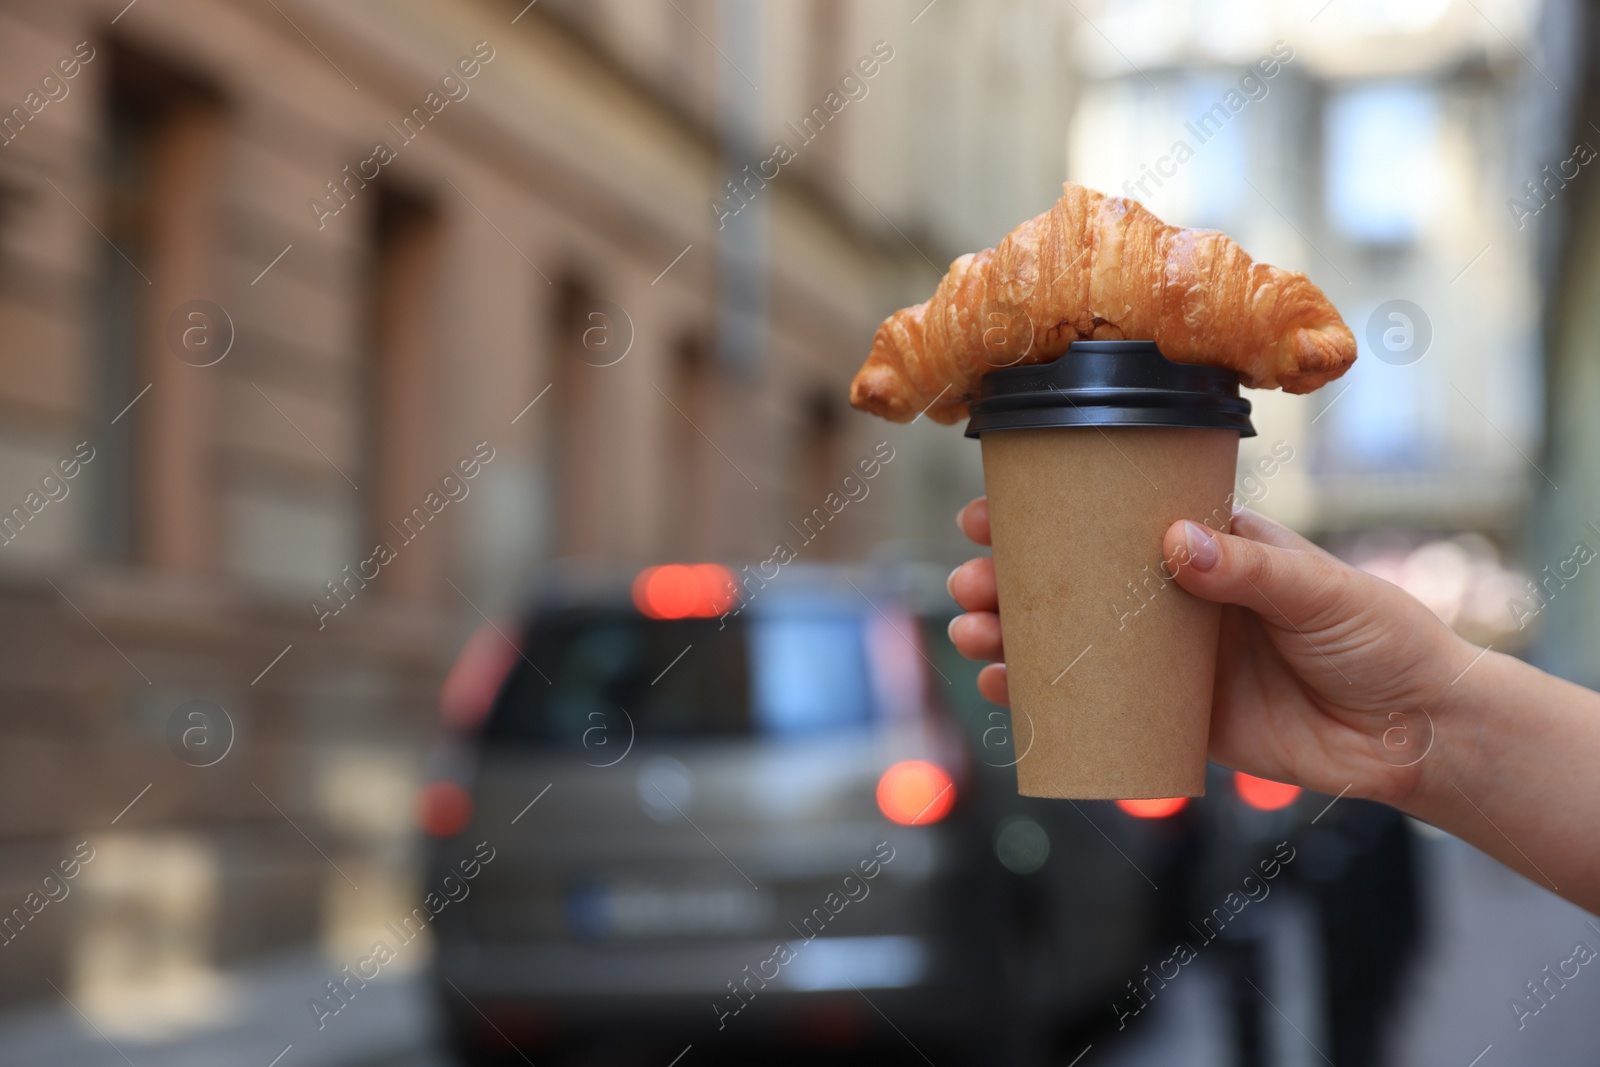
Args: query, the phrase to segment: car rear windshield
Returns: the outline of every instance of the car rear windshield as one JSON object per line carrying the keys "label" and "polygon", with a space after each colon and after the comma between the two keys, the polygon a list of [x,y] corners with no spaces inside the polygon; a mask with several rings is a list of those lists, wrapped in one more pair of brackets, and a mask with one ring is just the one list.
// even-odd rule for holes
{"label": "car rear windshield", "polygon": [[613,743],[620,752],[630,735],[641,739],[755,735],[793,735],[860,727],[872,721],[874,700],[861,616],[843,611],[803,611],[758,618],[653,620],[628,612],[575,609],[542,616],[527,631],[523,655],[499,696],[486,729],[486,739],[588,749],[602,756]]}

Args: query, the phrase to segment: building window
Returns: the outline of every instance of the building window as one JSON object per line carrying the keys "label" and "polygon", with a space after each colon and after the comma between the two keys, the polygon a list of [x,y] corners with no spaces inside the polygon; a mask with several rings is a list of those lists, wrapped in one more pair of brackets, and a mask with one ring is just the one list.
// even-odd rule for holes
{"label": "building window", "polygon": [[[1326,447],[1318,449],[1318,473],[1337,475],[1365,472],[1427,469],[1438,464],[1448,427],[1441,424],[1442,406],[1438,397],[1430,397],[1437,384],[1420,366],[1390,366],[1370,351],[1367,339],[1358,334],[1359,357],[1342,384],[1321,400],[1329,417],[1318,427]],[[1373,306],[1353,321],[1363,322],[1378,310]],[[1384,329],[1407,328],[1397,320]]]}
{"label": "building window", "polygon": [[1427,85],[1391,82],[1359,85],[1335,91],[1328,99],[1324,132],[1325,183],[1329,221],[1335,231],[1351,241],[1372,245],[1408,245],[1415,242],[1426,223],[1428,206],[1438,198],[1437,142],[1440,119],[1437,97]]}
{"label": "building window", "polygon": [[172,569],[203,570],[214,563],[217,518],[212,416],[216,406],[219,369],[192,365],[168,349],[166,321],[180,306],[195,300],[221,301],[216,238],[226,124],[220,96],[204,81],[130,49],[112,46],[100,178],[101,245],[95,300],[98,318],[97,411],[104,456],[96,462],[98,513],[92,526],[95,550],[106,558]]}
{"label": "building window", "polygon": [[394,547],[398,556],[385,580],[386,589],[396,595],[426,597],[436,592],[445,543],[441,531],[427,529],[433,517],[422,501],[437,483],[436,442],[430,428],[440,423],[439,398],[434,372],[437,364],[436,302],[439,219],[428,200],[380,183],[371,218],[368,300],[362,374],[366,407],[361,446],[366,529],[372,545],[383,541]]}
{"label": "building window", "polygon": [[696,335],[682,336],[671,352],[671,399],[679,410],[666,412],[667,497],[664,504],[669,533],[667,552],[673,558],[690,558],[708,542],[701,537],[712,520],[713,504],[706,476],[706,443],[696,426],[704,426],[711,406],[709,370],[710,360],[705,341]]}
{"label": "building window", "polygon": [[105,231],[111,246],[99,246],[98,291],[95,303],[100,318],[99,367],[96,423],[107,423],[97,496],[99,515],[91,526],[99,553],[114,560],[131,561],[137,553],[136,506],[142,473],[136,461],[137,430],[145,420],[136,408],[118,411],[144,389],[139,344],[141,310],[148,301],[145,282],[133,264],[149,260],[148,203],[150,198],[148,157],[157,120],[144,100],[114,84],[110,101],[102,175],[105,204]]}
{"label": "building window", "polygon": [[[823,387],[809,392],[802,405],[800,426],[795,444],[796,474],[792,482],[798,496],[790,510],[794,514],[805,515],[822,506],[827,495],[837,489],[842,473],[838,461],[838,443],[841,415],[839,405],[832,392]],[[819,553],[828,556],[839,549],[831,537],[820,541]]]}
{"label": "building window", "polygon": [[554,490],[556,543],[558,553],[565,556],[593,556],[603,553],[612,540],[603,528],[602,496],[607,490],[602,486],[603,453],[612,446],[596,423],[604,378],[585,344],[591,330],[607,328],[594,289],[581,277],[569,275],[559,280],[551,316],[550,347],[553,375],[551,412],[548,417],[547,469]]}
{"label": "building window", "polygon": [[[849,59],[845,57],[843,44],[845,12],[842,0],[814,0],[809,6],[809,48],[806,97],[802,106],[803,114],[821,103],[828,94],[836,90],[842,72],[848,69]],[[831,164],[839,158],[841,146],[839,133],[820,139],[817,148],[820,157]]]}

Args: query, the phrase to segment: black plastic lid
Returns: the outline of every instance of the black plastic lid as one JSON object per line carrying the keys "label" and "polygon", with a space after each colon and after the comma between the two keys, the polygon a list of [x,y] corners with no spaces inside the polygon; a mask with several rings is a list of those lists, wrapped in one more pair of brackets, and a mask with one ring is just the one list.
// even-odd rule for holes
{"label": "black plastic lid", "polygon": [[1239,396],[1238,372],[1213,366],[1172,362],[1164,357],[1153,342],[1112,340],[1072,342],[1065,354],[1049,363],[998,369],[983,376],[979,398],[970,404],[970,419],[964,436],[976,438],[986,431],[1079,426],[1162,426],[1237,430],[1242,437],[1256,436],[1249,417],[1251,402]]}

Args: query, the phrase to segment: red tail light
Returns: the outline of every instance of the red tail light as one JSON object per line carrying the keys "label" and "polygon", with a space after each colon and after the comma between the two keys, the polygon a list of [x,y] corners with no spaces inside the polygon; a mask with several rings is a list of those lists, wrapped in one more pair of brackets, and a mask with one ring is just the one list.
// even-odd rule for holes
{"label": "red tail light", "polygon": [[733,574],[724,567],[714,564],[681,565],[670,564],[645,569],[637,576],[632,587],[633,601],[640,611],[649,618],[670,619],[720,616],[732,608],[736,600],[737,587]]}
{"label": "red tail light", "polygon": [[892,765],[880,777],[876,793],[878,805],[883,814],[892,821],[904,825],[926,825],[938,821],[948,814],[955,802],[955,786],[950,774],[935,764],[920,760],[905,760]]}
{"label": "red tail light", "polygon": [[473,801],[468,791],[456,782],[440,780],[432,782],[424,787],[418,798],[418,817],[420,825],[424,832],[435,837],[450,837],[465,829],[470,822],[473,811]]}
{"label": "red tail light", "polygon": [[495,626],[486,623],[473,633],[459,654],[440,690],[439,701],[441,717],[448,726],[463,730],[473,728],[486,717],[500,689],[520,655],[520,650]]}
{"label": "red tail light", "polygon": [[1176,798],[1117,800],[1117,805],[1122,811],[1137,818],[1156,819],[1172,816],[1186,807],[1189,798],[1180,797]]}
{"label": "red tail light", "polygon": [[1249,806],[1261,811],[1275,811],[1291,805],[1302,791],[1300,787],[1256,777],[1240,772],[1235,772],[1234,781],[1235,789],[1241,800]]}

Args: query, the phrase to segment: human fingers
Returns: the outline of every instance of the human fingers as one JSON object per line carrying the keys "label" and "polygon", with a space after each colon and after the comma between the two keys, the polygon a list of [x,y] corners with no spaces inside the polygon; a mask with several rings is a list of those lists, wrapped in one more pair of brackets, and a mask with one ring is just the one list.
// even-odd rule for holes
{"label": "human fingers", "polygon": [[947,588],[951,595],[965,611],[982,611],[993,612],[998,610],[997,587],[992,558],[980,557],[968,561],[952,571],[947,581]]}
{"label": "human fingers", "polygon": [[1291,529],[1248,508],[1240,507],[1233,510],[1230,532],[1237,536],[1242,536],[1258,542],[1280,548],[1301,550],[1325,555],[1324,550]]}
{"label": "human fingers", "polygon": [[[1162,545],[1168,568],[1184,589],[1206,600],[1243,606],[1257,613],[1269,624],[1285,625],[1301,631],[1353,611],[1348,596],[1347,568],[1325,553],[1262,543],[1245,536],[1218,533],[1190,520],[1180,520],[1168,528]],[[1271,537],[1274,532],[1247,519],[1244,527]]]}
{"label": "human fingers", "polygon": [[987,700],[998,705],[1009,706],[1009,695],[1006,666],[1001,662],[984,667],[980,672],[977,679],[977,687],[980,694]]}
{"label": "human fingers", "polygon": [[988,505],[986,496],[980,496],[968,504],[958,514],[956,523],[967,537],[982,546],[990,546],[991,540]]}
{"label": "human fingers", "polygon": [[953,619],[949,627],[949,635],[957,650],[968,659],[997,661],[1004,658],[999,616],[993,612],[979,611],[958,616]]}

